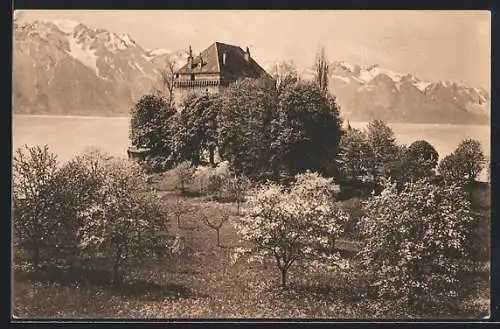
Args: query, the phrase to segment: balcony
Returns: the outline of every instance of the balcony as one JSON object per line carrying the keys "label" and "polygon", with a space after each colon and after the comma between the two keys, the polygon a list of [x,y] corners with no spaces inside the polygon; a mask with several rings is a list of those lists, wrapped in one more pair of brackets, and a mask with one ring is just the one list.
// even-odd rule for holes
{"label": "balcony", "polygon": [[174,81],[174,87],[177,88],[189,88],[202,87],[215,86],[219,86],[220,84],[220,80],[176,80],[178,81]]}

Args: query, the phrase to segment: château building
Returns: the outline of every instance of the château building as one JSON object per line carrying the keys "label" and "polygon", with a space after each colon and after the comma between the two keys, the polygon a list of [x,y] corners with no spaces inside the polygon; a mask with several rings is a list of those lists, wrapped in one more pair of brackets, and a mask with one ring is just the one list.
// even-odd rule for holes
{"label": "ch\u00e2teau building", "polygon": [[215,42],[195,57],[194,56],[190,45],[187,63],[175,72],[174,83],[174,97],[178,100],[182,99],[185,95],[193,92],[198,93],[206,92],[215,93],[226,87],[231,83],[239,79],[247,77],[256,78],[264,76],[270,78],[269,74],[252,58],[248,47],[244,50],[238,46]]}

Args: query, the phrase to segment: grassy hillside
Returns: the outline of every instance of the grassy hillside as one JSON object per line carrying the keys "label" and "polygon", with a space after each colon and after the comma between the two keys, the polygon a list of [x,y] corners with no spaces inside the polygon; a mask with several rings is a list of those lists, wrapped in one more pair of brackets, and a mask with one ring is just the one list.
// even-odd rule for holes
{"label": "grassy hillside", "polygon": [[[172,236],[179,235],[185,247],[176,257],[129,268],[124,285],[112,289],[104,283],[108,273],[95,271],[95,275],[87,275],[87,281],[79,280],[77,273],[63,275],[61,270],[48,266],[43,271],[31,272],[17,265],[14,280],[13,302],[15,306],[12,312],[18,317],[53,317],[76,318],[84,317],[191,318],[298,318],[303,317],[326,318],[408,318],[408,310],[394,310],[390,300],[380,300],[371,295],[364,282],[364,274],[338,270],[327,273],[314,273],[299,265],[291,267],[290,286],[287,290],[279,289],[279,272],[272,261],[261,263],[250,263],[242,259],[233,264],[231,260],[232,248],[239,245],[239,239],[231,223],[236,219],[236,205],[216,203],[203,196],[196,196],[197,186],[191,186],[187,194],[194,195],[181,198],[192,210],[180,218],[180,228],[172,215],[170,226]],[[470,282],[471,290],[469,296],[456,305],[419,316],[454,317],[458,315],[477,318],[487,316],[489,308],[489,262],[478,262],[482,267],[474,266],[464,279]],[[167,211],[173,209],[177,201],[171,177],[167,175],[152,182],[152,186],[162,195]],[[200,221],[200,213],[215,219],[223,209],[229,210],[233,216],[221,229],[221,247],[217,246],[216,233]],[[338,247],[352,251],[356,249],[356,241],[340,241]]]}

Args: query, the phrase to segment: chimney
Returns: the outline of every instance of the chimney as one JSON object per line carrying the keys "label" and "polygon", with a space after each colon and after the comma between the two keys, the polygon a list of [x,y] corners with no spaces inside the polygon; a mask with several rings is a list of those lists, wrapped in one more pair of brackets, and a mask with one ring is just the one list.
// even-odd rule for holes
{"label": "chimney", "polygon": [[203,64],[203,60],[201,56],[201,52],[199,55],[200,61],[198,64],[200,69],[201,69]]}
{"label": "chimney", "polygon": [[226,63],[226,58],[227,56],[225,52],[222,54],[222,65],[225,65]]}
{"label": "chimney", "polygon": [[248,47],[246,47],[245,59],[248,63],[250,60],[250,52]]}
{"label": "chimney", "polygon": [[189,45],[189,50],[188,59],[187,57],[189,67],[192,68],[193,58],[191,45]]}

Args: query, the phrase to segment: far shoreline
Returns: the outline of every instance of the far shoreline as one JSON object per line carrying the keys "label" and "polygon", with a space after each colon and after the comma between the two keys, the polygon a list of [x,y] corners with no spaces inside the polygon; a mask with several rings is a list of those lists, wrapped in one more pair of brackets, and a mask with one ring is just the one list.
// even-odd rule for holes
{"label": "far shoreline", "polygon": [[[106,116],[84,115],[65,115],[43,114],[18,114],[12,113],[12,119],[16,118],[38,118],[71,119],[116,119],[121,120],[130,119],[130,116]],[[385,121],[388,125],[399,125],[403,124],[416,125],[431,125],[464,126],[472,126],[491,127],[491,122],[488,124],[466,123],[455,123],[433,122],[413,122],[391,121]],[[351,124],[358,125],[360,124],[365,125],[370,121],[352,121],[347,119],[343,119],[343,123],[345,126],[348,122]]]}

